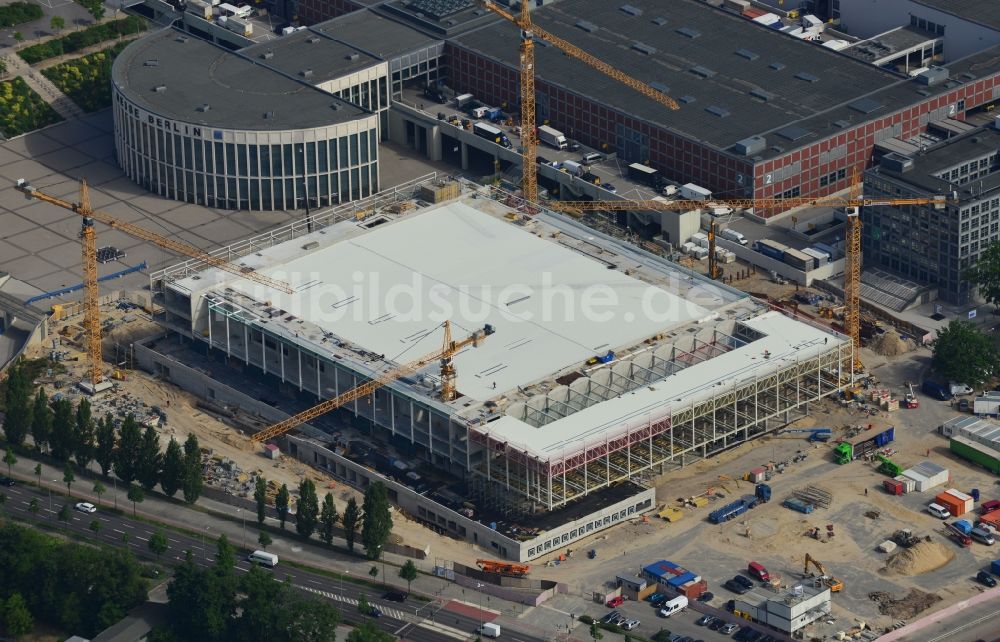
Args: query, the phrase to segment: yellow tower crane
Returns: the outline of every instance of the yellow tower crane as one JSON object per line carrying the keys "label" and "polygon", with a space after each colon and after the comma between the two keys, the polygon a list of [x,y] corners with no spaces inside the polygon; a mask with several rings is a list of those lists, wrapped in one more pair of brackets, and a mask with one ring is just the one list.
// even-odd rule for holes
{"label": "yellow tower crane", "polygon": [[452,358],[462,349],[470,345],[477,347],[484,339],[495,332],[494,327],[488,324],[465,338],[457,341],[452,339],[450,322],[445,320],[444,325],[444,339],[442,348],[415,361],[397,366],[381,373],[374,374],[370,380],[359,386],[279,422],[252,435],[251,440],[255,442],[262,442],[285,433],[307,422],[353,401],[371,394],[380,387],[387,385],[402,377],[413,374],[426,365],[436,360],[440,360],[441,372],[441,385],[440,398],[446,402],[456,399],[456,375]]}
{"label": "yellow tower crane", "polygon": [[520,16],[515,16],[490,0],[481,0],[481,4],[487,9],[516,25],[521,30],[520,53],[520,83],[522,155],[522,189],[530,208],[537,200],[537,177],[535,165],[535,153],[537,145],[536,133],[534,38],[538,38],[551,44],[566,54],[672,110],[679,109],[678,103],[667,95],[624,73],[603,61],[566,41],[534,25],[531,20],[528,1],[521,0]]}
{"label": "yellow tower crane", "polygon": [[215,267],[271,288],[290,294],[294,292],[293,288],[287,283],[258,274],[248,267],[235,265],[206,253],[195,247],[177,240],[164,237],[132,224],[117,219],[106,213],[93,210],[90,204],[89,189],[85,180],[80,180],[79,202],[75,203],[44,193],[34,188],[24,179],[18,179],[16,183],[17,190],[32,198],[72,211],[83,217],[81,233],[84,285],[84,325],[88,358],[88,375],[85,388],[92,392],[99,391],[103,380],[100,317],[97,270],[95,221],[161,247],[198,260],[210,266]]}

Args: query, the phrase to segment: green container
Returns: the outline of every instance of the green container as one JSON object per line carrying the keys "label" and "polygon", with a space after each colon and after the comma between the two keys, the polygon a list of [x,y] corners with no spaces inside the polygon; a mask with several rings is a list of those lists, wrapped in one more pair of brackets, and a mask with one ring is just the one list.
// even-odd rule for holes
{"label": "green container", "polygon": [[980,450],[969,443],[963,443],[953,438],[950,441],[950,448],[952,452],[968,460],[978,464],[995,474],[1000,474],[1000,458]]}

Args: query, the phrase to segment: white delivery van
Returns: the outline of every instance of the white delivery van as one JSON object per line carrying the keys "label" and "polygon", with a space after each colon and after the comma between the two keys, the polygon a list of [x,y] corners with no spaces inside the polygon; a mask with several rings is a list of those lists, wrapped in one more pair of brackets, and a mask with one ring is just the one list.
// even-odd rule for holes
{"label": "white delivery van", "polygon": [[731,228],[727,228],[720,233],[720,236],[728,240],[733,241],[745,246],[748,242],[744,235],[737,231]]}
{"label": "white delivery van", "polygon": [[274,554],[265,552],[265,551],[256,550],[248,556],[248,561],[256,563],[262,566],[275,567],[278,563],[278,556]]}
{"label": "white delivery van", "polygon": [[946,519],[951,516],[947,509],[941,505],[934,503],[928,505],[926,509],[928,513],[940,519]]}
{"label": "white delivery van", "polygon": [[688,598],[684,596],[680,596],[670,600],[664,604],[663,608],[660,609],[659,613],[661,617],[668,617],[687,608],[689,603]]}
{"label": "white delivery van", "polygon": [[493,623],[484,623],[477,632],[482,636],[488,638],[500,638],[501,629],[500,626]]}

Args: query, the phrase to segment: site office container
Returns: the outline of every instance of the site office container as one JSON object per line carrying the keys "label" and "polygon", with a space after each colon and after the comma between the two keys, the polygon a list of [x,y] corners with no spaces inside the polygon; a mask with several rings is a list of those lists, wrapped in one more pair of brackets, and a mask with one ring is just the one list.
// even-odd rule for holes
{"label": "site office container", "polygon": [[970,496],[967,501],[954,495],[949,491],[945,491],[936,496],[934,502],[945,508],[952,516],[959,517],[972,510],[972,501]]}
{"label": "site office container", "polygon": [[1000,528],[1000,509],[981,515],[979,518],[979,522],[988,524],[992,525],[997,528]]}
{"label": "site office container", "polygon": [[944,493],[960,501],[964,512],[972,512],[974,509],[975,498],[968,494],[953,488],[944,491]]}
{"label": "site office container", "polygon": [[890,494],[900,496],[904,494],[904,484],[894,479],[887,479],[883,481],[883,488]]}
{"label": "site office container", "polygon": [[951,438],[950,445],[950,450],[956,454],[966,459],[982,466],[994,474],[1000,474],[1000,452],[989,447],[978,443],[964,436],[956,435]]}

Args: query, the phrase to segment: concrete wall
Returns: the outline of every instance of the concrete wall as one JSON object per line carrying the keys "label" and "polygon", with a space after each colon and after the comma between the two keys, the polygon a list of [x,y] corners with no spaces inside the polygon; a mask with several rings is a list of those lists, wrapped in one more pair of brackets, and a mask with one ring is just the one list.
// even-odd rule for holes
{"label": "concrete wall", "polygon": [[973,22],[911,0],[840,0],[841,23],[852,35],[868,38],[898,26],[909,26],[911,15],[945,26],[944,51],[945,62],[953,61],[1000,43],[1000,31]]}
{"label": "concrete wall", "polygon": [[665,240],[677,247],[690,240],[691,236],[700,230],[701,215],[699,211],[695,210],[681,213],[673,212],[661,212],[661,227]]}

